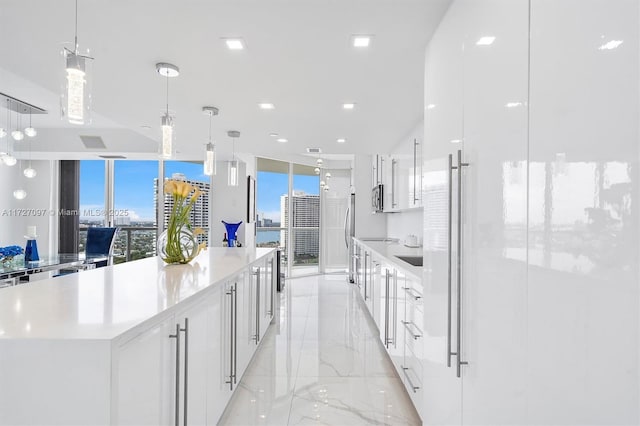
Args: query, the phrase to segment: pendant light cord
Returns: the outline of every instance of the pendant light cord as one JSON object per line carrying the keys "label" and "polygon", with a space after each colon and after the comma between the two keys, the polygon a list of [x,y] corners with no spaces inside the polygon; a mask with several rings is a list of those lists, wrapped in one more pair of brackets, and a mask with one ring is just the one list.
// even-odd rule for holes
{"label": "pendant light cord", "polygon": [[75,29],[74,48],[75,53],[77,56],[78,50],[78,4],[78,0],[75,0]]}
{"label": "pendant light cord", "polygon": [[166,112],[167,118],[169,115],[169,110],[168,106],[169,102],[169,77],[168,72],[167,70],[166,81]]}
{"label": "pendant light cord", "polygon": [[213,114],[211,111],[209,114],[210,118],[209,123],[209,143],[211,143],[211,138],[212,122],[212,118]]}

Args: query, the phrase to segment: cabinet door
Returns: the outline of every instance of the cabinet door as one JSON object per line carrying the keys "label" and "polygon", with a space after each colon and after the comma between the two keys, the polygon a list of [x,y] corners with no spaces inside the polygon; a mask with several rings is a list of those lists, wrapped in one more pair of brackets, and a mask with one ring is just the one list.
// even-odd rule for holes
{"label": "cabinet door", "polygon": [[175,355],[176,341],[168,336],[175,333],[176,323],[172,317],[152,327],[140,335],[119,346],[114,352],[116,370],[114,424],[123,425],[174,425],[176,368]]}
{"label": "cabinet door", "polygon": [[242,373],[246,368],[256,348],[256,306],[256,292],[255,277],[252,270],[247,270],[237,276],[232,281],[236,287],[236,315],[235,313],[236,320],[235,327],[237,327],[236,335],[237,336],[235,362],[237,375],[236,380],[239,381]]}
{"label": "cabinet door", "polygon": [[379,267],[377,268],[379,284],[376,288],[379,288],[376,299],[378,300],[379,309],[377,313],[379,333],[380,340],[387,350],[392,339],[391,337],[392,325],[390,322],[392,315],[391,309],[392,305],[390,298],[392,295],[393,269],[384,260],[380,259]]}
{"label": "cabinet door", "polygon": [[181,371],[180,375],[182,382],[180,401],[180,417],[186,420],[185,424],[203,425],[207,423],[207,376],[206,372],[212,368],[211,362],[215,360],[215,354],[210,351],[210,346],[208,342],[209,329],[212,325],[212,316],[211,305],[213,298],[206,296],[203,300],[176,313],[176,321],[180,323],[184,331],[181,337]]}
{"label": "cabinet door", "polygon": [[232,321],[235,316],[233,305],[235,295],[233,291],[235,282],[227,283],[223,286],[218,286],[209,299],[210,305],[209,323],[207,329],[207,341],[208,367],[206,371],[207,405],[207,424],[212,425],[217,424],[231,396],[231,392],[235,384],[229,383],[232,379],[233,358]]}
{"label": "cabinet door", "polygon": [[[464,26],[466,33],[464,56],[464,135],[462,144],[462,161],[469,164],[456,172],[461,172],[461,223],[461,262],[460,275],[462,301],[461,356],[466,365],[462,365],[464,424],[523,424],[526,417],[526,360],[527,264],[522,255],[526,250],[527,233],[526,164],[528,157],[528,84],[529,0],[464,0],[463,5],[467,17]],[[486,40],[488,27],[494,39]]]}
{"label": "cabinet door", "polygon": [[531,107],[529,205],[528,349],[528,424],[639,424],[639,369],[638,344],[639,256],[640,180],[638,163],[640,156],[638,84],[640,2],[624,0],[568,0],[564,1],[536,0],[531,2]]}
{"label": "cabinet door", "polygon": [[427,425],[461,425],[462,381],[457,378],[454,367],[455,357],[449,356],[449,350],[456,337],[448,331],[456,329],[455,316],[451,315],[449,298],[448,253],[456,248],[449,241],[449,183],[449,172],[448,155],[453,152],[463,137],[463,98],[462,89],[464,6],[456,0],[451,5],[427,47],[425,63],[425,133],[424,166],[425,176],[424,201],[424,303],[424,343],[425,357],[423,377],[424,398],[422,403],[423,423]]}
{"label": "cabinet door", "polygon": [[260,307],[259,311],[260,317],[260,340],[264,336],[271,322],[273,309],[272,304],[272,265],[270,258],[268,258],[260,262],[260,281],[259,285],[260,293]]}
{"label": "cabinet door", "polygon": [[370,313],[375,322],[377,327],[380,328],[380,311],[381,307],[380,302],[380,281],[381,261],[376,257],[372,256],[370,251],[369,256],[370,261],[367,288],[367,304]]}
{"label": "cabinet door", "polygon": [[404,361],[405,329],[404,325],[405,317],[405,293],[403,289],[405,286],[405,276],[402,270],[394,268],[391,271],[390,281],[389,308],[389,343],[387,346],[387,350],[394,365],[400,377],[402,377],[402,368]]}
{"label": "cabinet door", "polygon": [[404,351],[403,370],[401,375],[408,393],[421,417],[425,418],[425,408],[422,403],[424,391],[424,371],[423,367],[424,363],[424,344],[425,334],[423,328],[424,319],[423,308],[423,288],[421,280],[417,280],[410,275],[406,275],[404,284],[400,290],[403,294],[405,298],[405,318],[403,322],[404,332]]}

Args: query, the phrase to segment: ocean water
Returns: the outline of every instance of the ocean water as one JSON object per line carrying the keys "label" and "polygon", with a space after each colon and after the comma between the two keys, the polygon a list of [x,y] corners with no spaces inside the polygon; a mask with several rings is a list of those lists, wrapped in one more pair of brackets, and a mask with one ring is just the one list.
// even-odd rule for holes
{"label": "ocean water", "polygon": [[256,237],[256,242],[257,244],[261,244],[271,242],[279,242],[280,240],[280,231],[262,231],[258,230]]}

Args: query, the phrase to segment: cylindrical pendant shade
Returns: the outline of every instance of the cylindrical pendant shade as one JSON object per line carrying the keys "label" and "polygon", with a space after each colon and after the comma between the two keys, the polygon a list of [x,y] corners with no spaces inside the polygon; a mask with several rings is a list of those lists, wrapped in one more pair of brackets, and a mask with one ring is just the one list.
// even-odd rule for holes
{"label": "cylindrical pendant shade", "polygon": [[61,111],[62,117],[72,124],[76,124],[83,125],[91,122],[90,68],[93,58],[76,53],[65,49],[65,65],[66,71],[64,85],[62,93]]}
{"label": "cylindrical pendant shade", "polygon": [[172,117],[167,114],[162,117],[162,135],[161,156],[164,158],[171,158],[172,154],[173,130],[173,122]]}
{"label": "cylindrical pendant shade", "polygon": [[205,159],[204,164],[204,174],[208,176],[215,175],[216,173],[215,145],[208,143],[206,147]]}
{"label": "cylindrical pendant shade", "polygon": [[239,167],[238,160],[233,160],[228,163],[228,186],[238,186],[239,182],[239,175],[238,177],[239,171],[238,172]]}

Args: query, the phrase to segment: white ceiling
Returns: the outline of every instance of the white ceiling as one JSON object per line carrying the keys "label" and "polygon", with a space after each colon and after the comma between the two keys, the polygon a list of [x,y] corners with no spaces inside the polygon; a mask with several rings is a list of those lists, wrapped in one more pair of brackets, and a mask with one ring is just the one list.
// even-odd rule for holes
{"label": "white ceiling", "polygon": [[[170,81],[170,109],[175,113],[177,158],[200,159],[208,136],[208,118],[201,113],[202,105],[218,106],[221,115],[213,118],[213,135],[220,153],[231,153],[231,142],[225,131],[232,129],[242,131],[235,150],[270,157],[304,153],[307,147],[321,147],[324,153],[335,154],[386,152],[423,118],[423,86],[424,48],[450,0],[79,0],[79,41],[81,49],[90,48],[93,56],[93,124],[87,128],[67,124],[59,119],[59,92],[65,75],[61,48],[73,45],[74,0],[1,0],[0,19],[0,91],[50,111],[48,116],[34,116],[33,124],[40,132],[32,144],[36,155],[61,158],[95,157],[98,153],[85,150],[77,135],[101,135],[109,152],[125,153],[129,157],[154,157],[158,146],[160,117],[165,104],[166,80],[155,72],[155,64],[162,61],[176,64],[181,70],[180,76]],[[368,50],[357,50],[350,45],[351,34],[374,34],[372,45]],[[228,51],[221,38],[241,36],[248,47],[243,51]],[[259,110],[258,102],[274,102],[276,110]],[[282,145],[269,136],[273,131],[290,140]],[[351,101],[357,104],[354,111],[343,111],[341,103]],[[0,108],[0,123],[4,125],[5,111]],[[348,138],[345,144],[335,143],[338,137]]]}

